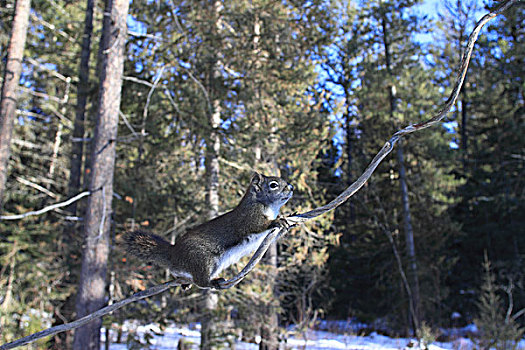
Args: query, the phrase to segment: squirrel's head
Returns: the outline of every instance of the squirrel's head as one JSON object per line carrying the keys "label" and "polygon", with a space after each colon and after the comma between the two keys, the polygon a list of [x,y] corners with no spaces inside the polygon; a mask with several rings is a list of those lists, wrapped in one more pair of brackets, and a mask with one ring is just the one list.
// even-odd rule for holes
{"label": "squirrel's head", "polygon": [[277,177],[263,175],[255,172],[252,177],[248,193],[255,201],[261,204],[265,207],[265,213],[270,220],[275,220],[281,207],[293,196],[293,186],[281,178]]}

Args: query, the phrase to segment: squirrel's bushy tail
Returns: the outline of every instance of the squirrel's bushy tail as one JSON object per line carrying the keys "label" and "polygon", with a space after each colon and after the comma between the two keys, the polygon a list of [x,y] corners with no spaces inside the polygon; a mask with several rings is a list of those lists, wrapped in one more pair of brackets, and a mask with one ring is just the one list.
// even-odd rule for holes
{"label": "squirrel's bushy tail", "polygon": [[144,231],[139,230],[137,231],[127,232],[125,235],[125,246],[127,251],[131,254],[139,258],[145,262],[153,262],[158,265],[169,268],[171,264],[170,261],[170,254],[169,250],[172,245],[163,238],[157,235]]}

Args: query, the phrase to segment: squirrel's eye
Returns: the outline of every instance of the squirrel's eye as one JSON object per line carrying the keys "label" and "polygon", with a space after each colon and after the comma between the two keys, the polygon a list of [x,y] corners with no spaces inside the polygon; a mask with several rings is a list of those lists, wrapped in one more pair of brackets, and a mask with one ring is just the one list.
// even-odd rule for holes
{"label": "squirrel's eye", "polygon": [[275,181],[271,181],[269,185],[270,189],[277,189],[279,186],[279,184]]}

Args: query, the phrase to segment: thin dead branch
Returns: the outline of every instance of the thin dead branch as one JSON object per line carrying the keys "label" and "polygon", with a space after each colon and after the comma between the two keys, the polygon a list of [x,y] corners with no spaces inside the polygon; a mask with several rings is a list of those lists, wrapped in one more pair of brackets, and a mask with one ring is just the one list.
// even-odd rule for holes
{"label": "thin dead branch", "polygon": [[91,194],[91,191],[85,191],[63,202],[58,203],[48,206],[36,211],[30,211],[23,214],[4,216],[0,216],[0,220],[16,220],[25,218],[29,216],[41,215],[42,214],[55,209],[67,206],[76,201],[82,198]]}
{"label": "thin dead branch", "polygon": [[493,11],[483,16],[477,23],[468,39],[468,43],[461,61],[455,85],[449,98],[435,116],[426,121],[419,123],[410,125],[396,132],[385,144],[359,178],[337,197],[326,205],[312,210],[308,212],[288,217],[287,220],[292,223],[300,223],[316,217],[334,209],[346,201],[362,187],[370,177],[380,163],[392,150],[395,144],[404,136],[423,129],[427,128],[436,124],[444,118],[456,101],[464,81],[467,70],[474,45],[483,26],[492,19],[506,10],[520,0],[509,0]]}
{"label": "thin dead branch", "polygon": [[[345,202],[365,184],[380,163],[392,150],[397,141],[404,136],[419,130],[427,128],[441,121],[453,106],[460,92],[467,70],[474,45],[483,26],[496,16],[521,0],[508,0],[492,12],[488,13],[479,20],[469,37],[467,45],[460,66],[455,86],[449,98],[435,116],[424,122],[410,125],[396,132],[385,144],[365,170],[361,176],[344,191],[332,201],[325,205],[307,212],[286,217],[284,221],[289,224],[270,230],[268,234],[244,269],[231,279],[220,283],[220,289],[231,288],[237,284],[255,267],[272,243],[288,232],[291,227],[298,224],[312,219],[334,209]],[[6,350],[30,343],[44,337],[77,328],[90,321],[113,311],[134,301],[158,294],[174,286],[190,283],[187,279],[177,278],[172,281],[152,287],[133,296],[101,309],[76,321],[47,329],[12,342],[0,346],[0,350]]]}
{"label": "thin dead branch", "polygon": [[88,323],[93,320],[120,308],[128,304],[163,292],[172,287],[187,283],[189,281],[182,279],[176,279],[160,285],[157,285],[148,289],[134,294],[130,297],[103,308],[93,313],[72,322],[52,327],[17,340],[0,346],[0,350],[5,350],[10,349],[31,343],[41,338],[53,335],[76,328]]}
{"label": "thin dead branch", "polygon": [[15,179],[22,184],[26,185],[46,194],[47,195],[53,198],[58,199],[59,196],[58,195],[39,185],[35,183],[25,179],[18,176]]}

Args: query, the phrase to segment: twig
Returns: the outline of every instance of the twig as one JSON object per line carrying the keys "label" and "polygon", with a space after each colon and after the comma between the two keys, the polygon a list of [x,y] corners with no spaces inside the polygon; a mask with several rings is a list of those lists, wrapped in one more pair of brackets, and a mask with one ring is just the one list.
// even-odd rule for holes
{"label": "twig", "polygon": [[148,110],[152,94],[153,94],[157,86],[161,79],[166,66],[162,66],[160,70],[157,74],[157,76],[154,80],[149,92],[148,93],[145,106],[143,112],[143,116],[141,128],[141,134],[144,135],[145,133],[145,127],[148,114]]}
{"label": "twig", "polygon": [[18,176],[15,179],[19,182],[23,184],[31,187],[36,189],[41,192],[42,192],[51,197],[56,199],[59,197],[56,194],[37,184],[25,179]]}
{"label": "twig", "polygon": [[248,170],[248,171],[253,169],[250,166],[242,165],[232,161],[230,161],[224,158],[220,157],[218,161],[236,169],[245,171]]}
{"label": "twig", "polygon": [[39,97],[45,99],[51,100],[60,104],[62,104],[64,100],[55,96],[52,96],[48,94],[35,91],[32,90],[23,86],[19,86],[18,89],[37,97]]}
{"label": "twig", "polygon": [[125,76],[121,79],[125,80],[130,81],[141,84],[145,85],[152,88],[153,84],[147,81],[130,76]]}
{"label": "twig", "polygon": [[6,216],[0,216],[0,220],[16,220],[24,218],[29,216],[40,215],[44,213],[58,208],[67,206],[76,201],[82,198],[91,194],[91,191],[85,191],[63,202],[58,203],[48,206],[36,211],[30,211],[23,214]]}
{"label": "twig", "polygon": [[[284,218],[291,226],[271,229],[245,268],[230,280],[220,283],[220,289],[226,289],[235,286],[251,271],[260,260],[273,241],[279,238],[295,225],[314,218],[334,209],[343,203],[363,186],[380,163],[391,151],[398,140],[403,136],[431,126],[442,120],[456,100],[462,86],[474,44],[482,27],[490,20],[520,0],[509,0],[492,12],[484,16],[476,25],[469,37],[468,43],[460,67],[456,84],[449,98],[443,107],[433,118],[418,124],[413,124],[395,133],[377,154],[361,176],[335,199],[323,206],[302,214],[294,215]],[[63,325],[56,326],[0,346],[0,350],[6,350],[32,342],[44,337],[76,328],[94,319],[102,316],[132,302],[163,292],[173,286],[190,283],[187,279],[177,278],[177,279],[151,288],[99,310],[76,321]]]}
{"label": "twig", "polygon": [[45,66],[46,63],[43,64],[34,59],[30,57],[23,58],[33,65],[37,67],[41,70],[47,71],[48,73],[65,82],[68,83],[71,81],[71,78],[63,75],[56,71]]}
{"label": "twig", "polygon": [[170,102],[174,108],[175,110],[179,115],[182,114],[177,104],[171,95],[170,91],[166,88],[165,87],[164,92],[165,94],[168,98]]}
{"label": "twig", "polygon": [[180,66],[188,75],[199,87],[202,91],[206,99],[207,104],[210,115],[213,114],[213,109],[209,95],[206,89],[202,83],[191,73],[191,71],[183,66]]}
{"label": "twig", "polygon": [[119,114],[123,120],[125,124],[132,133],[134,137],[138,138],[138,133],[134,130],[132,126],[129,122],[128,119],[124,113],[120,110],[119,109]]}
{"label": "twig", "polygon": [[44,20],[36,15],[32,13],[31,15],[31,19],[42,24],[43,26],[48,28],[49,29],[53,32],[63,37],[67,40],[72,43],[75,43],[75,39],[70,36],[65,32],[63,30],[59,29],[54,25]]}
{"label": "twig", "polygon": [[143,33],[136,32],[128,30],[127,33],[127,34],[138,38],[143,37],[159,41],[166,41],[161,37],[159,37],[151,34]]}

